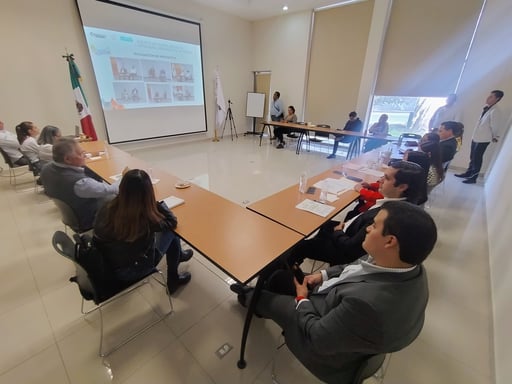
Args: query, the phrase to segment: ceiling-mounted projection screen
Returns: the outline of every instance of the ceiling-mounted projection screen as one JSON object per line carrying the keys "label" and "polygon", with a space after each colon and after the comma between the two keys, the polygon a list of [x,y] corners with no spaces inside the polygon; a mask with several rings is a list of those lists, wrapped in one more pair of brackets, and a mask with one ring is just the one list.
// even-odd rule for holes
{"label": "ceiling-mounted projection screen", "polygon": [[156,138],[191,133],[203,132],[207,130],[204,96],[204,85],[202,65],[200,24],[128,5],[110,1],[84,0],[76,0],[81,17],[87,43],[99,91],[106,124],[109,143],[115,143]]}

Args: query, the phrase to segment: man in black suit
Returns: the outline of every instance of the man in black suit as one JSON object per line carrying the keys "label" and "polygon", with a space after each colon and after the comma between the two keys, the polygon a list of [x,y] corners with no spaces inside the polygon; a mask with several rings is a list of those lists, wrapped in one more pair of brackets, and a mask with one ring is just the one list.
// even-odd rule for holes
{"label": "man in black suit", "polygon": [[332,221],[325,224],[320,230],[317,236],[312,239],[302,241],[291,253],[288,259],[290,266],[296,263],[301,264],[305,258],[327,262],[332,265],[349,263],[357,259],[366,253],[362,246],[366,233],[366,228],[373,220],[383,203],[390,200],[404,200],[414,204],[423,204],[426,200],[426,177],[422,168],[417,164],[406,161],[395,161],[387,168],[379,181],[380,185],[379,191],[385,198],[380,199],[367,211],[344,223],[340,227],[334,228],[339,223]]}
{"label": "man in black suit", "polygon": [[440,143],[441,161],[443,164],[448,162],[452,160],[457,151],[458,144],[456,137],[460,132],[463,127],[461,123],[453,121],[444,121],[440,126],[438,132],[440,139]]}
{"label": "man in black suit", "polygon": [[[347,266],[336,266],[305,277],[303,282],[299,283],[290,270],[279,270],[271,276],[256,303],[256,313],[275,322],[282,328],[288,348],[309,371],[324,382],[343,384],[352,383],[356,372],[363,361],[372,355],[395,352],[409,345],[418,335],[423,327],[425,310],[428,299],[428,286],[426,273],[421,263],[431,252],[437,239],[436,226],[431,217],[419,207],[400,201],[385,202],[372,222],[367,228],[363,246],[369,256]],[[238,294],[239,303],[246,305],[252,298],[253,290],[240,284],[232,284],[231,289]]]}

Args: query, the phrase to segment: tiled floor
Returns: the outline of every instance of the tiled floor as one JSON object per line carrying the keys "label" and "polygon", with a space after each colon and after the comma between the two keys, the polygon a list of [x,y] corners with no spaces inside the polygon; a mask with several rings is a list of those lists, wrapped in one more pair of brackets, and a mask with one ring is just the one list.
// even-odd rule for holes
{"label": "tiled floor", "polygon": [[[192,282],[173,297],[175,312],[164,321],[102,361],[97,355],[99,327],[98,314],[91,314],[84,318],[80,314],[80,296],[76,286],[67,280],[73,273],[73,266],[52,249],[50,241],[53,231],[63,229],[57,210],[44,194],[35,192],[27,174],[27,183],[13,189],[5,177],[0,178],[0,211],[3,224],[0,233],[0,280],[2,284],[0,295],[0,326],[3,336],[0,345],[0,383],[194,383],[271,383],[271,365],[280,331],[272,322],[257,319],[253,322],[247,348],[248,367],[241,371],[236,366],[244,313],[229,290],[225,275],[198,254],[182,267],[192,271]],[[426,384],[446,383],[487,384],[493,381],[489,270],[482,185],[464,185],[450,173],[444,186],[437,187],[427,208],[439,226],[439,243],[427,262],[431,294],[425,326],[419,338],[408,348],[392,355],[384,382]],[[233,142],[227,137],[218,144],[207,141],[158,147],[150,150],[130,150],[133,154],[186,179],[190,179],[237,203],[245,205],[297,182],[301,171],[316,174],[343,160],[326,160],[326,153],[312,152],[295,155],[293,145],[279,151],[265,142],[258,147],[259,137],[241,137]],[[150,285],[121,300],[106,311],[107,343],[156,315],[150,308],[164,306],[163,296],[157,285]],[[284,349],[276,357],[276,369],[281,383],[314,382]],[[222,360],[214,352],[226,342],[234,347]]]}

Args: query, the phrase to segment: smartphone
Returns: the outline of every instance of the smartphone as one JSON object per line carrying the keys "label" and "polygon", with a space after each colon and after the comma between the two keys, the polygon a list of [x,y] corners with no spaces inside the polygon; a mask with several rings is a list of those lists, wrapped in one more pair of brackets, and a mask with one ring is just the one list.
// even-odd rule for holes
{"label": "smartphone", "polygon": [[316,190],[316,188],[312,186],[310,186],[306,191],[307,194],[315,194]]}
{"label": "smartphone", "polygon": [[294,264],[292,267],[292,271],[295,277],[300,284],[302,284],[305,276],[303,272],[297,264]]}
{"label": "smartphone", "polygon": [[357,182],[362,182],[363,180],[363,179],[356,177],[348,175],[344,177],[348,178],[347,179]]}

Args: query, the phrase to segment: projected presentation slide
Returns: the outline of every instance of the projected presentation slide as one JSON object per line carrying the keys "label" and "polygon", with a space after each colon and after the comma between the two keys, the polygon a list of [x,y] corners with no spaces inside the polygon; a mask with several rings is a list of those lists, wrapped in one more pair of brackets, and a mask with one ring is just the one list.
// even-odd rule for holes
{"label": "projected presentation slide", "polygon": [[201,54],[199,45],[115,31],[84,26],[85,35],[87,40],[103,106],[104,111],[114,110],[178,106],[197,106],[204,105],[201,62]]}

